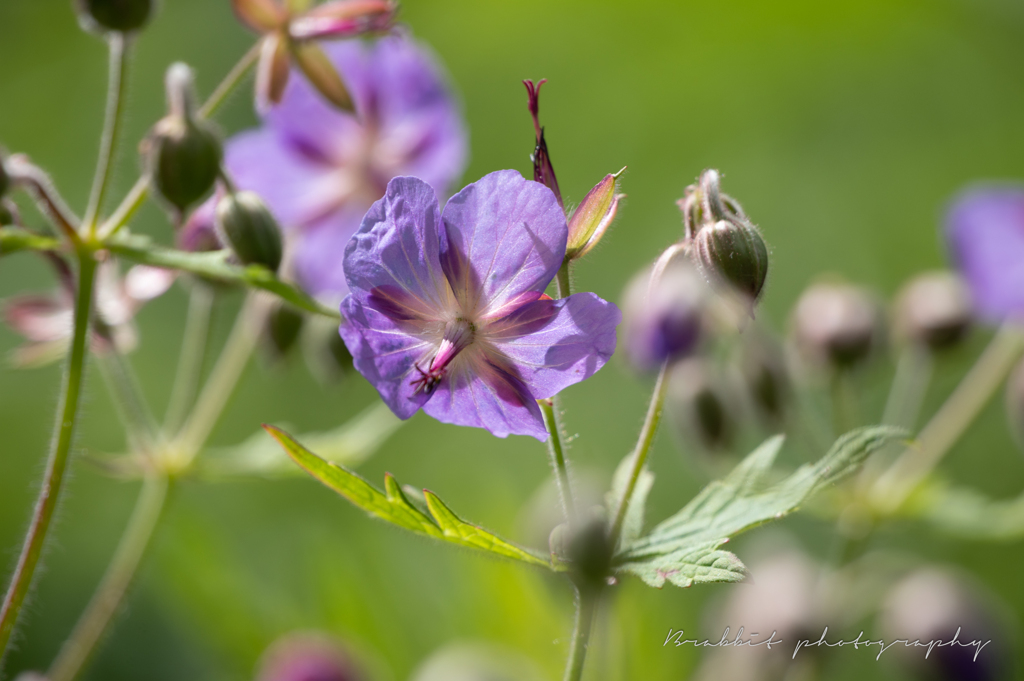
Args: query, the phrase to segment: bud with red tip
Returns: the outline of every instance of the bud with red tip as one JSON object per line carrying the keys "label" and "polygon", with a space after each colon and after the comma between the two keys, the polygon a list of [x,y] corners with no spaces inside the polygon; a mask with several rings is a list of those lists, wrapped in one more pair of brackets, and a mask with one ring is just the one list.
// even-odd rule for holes
{"label": "bud with red tip", "polygon": [[216,209],[216,224],[219,236],[223,242],[228,244],[242,263],[247,265],[258,264],[276,272],[280,265],[283,255],[283,243],[280,229],[272,214],[257,194],[248,190],[226,194],[218,203]]}
{"label": "bud with red tip", "polygon": [[144,26],[149,19],[153,8],[154,0],[76,0],[75,4],[82,24],[88,30],[99,32],[110,31],[124,33],[136,31]]}
{"label": "bud with red tip", "polygon": [[545,140],[544,131],[539,122],[539,95],[541,86],[548,80],[542,79],[535,84],[532,80],[523,80],[528,93],[528,108],[532,117],[536,136],[535,148],[531,158],[534,169],[534,181],[544,184],[552,190],[560,206],[564,209],[564,204]]}
{"label": "bud with red tip", "polygon": [[570,260],[582,258],[599,242],[615,218],[619,203],[626,195],[616,193],[617,180],[625,168],[617,173],[606,175],[584,198],[568,220],[568,239],[565,259]]}
{"label": "bud with red tip", "polygon": [[859,364],[868,358],[881,339],[881,316],[879,307],[873,297],[860,287],[842,283],[819,283],[811,286],[799,298],[792,315],[793,332],[798,349],[814,363],[831,366],[838,369],[847,369]]}
{"label": "bud with red tip", "polygon": [[973,311],[969,291],[965,282],[959,275],[945,270],[920,274],[905,285],[897,297],[894,319],[897,333],[905,340],[938,351],[954,346],[966,336],[973,319]]}

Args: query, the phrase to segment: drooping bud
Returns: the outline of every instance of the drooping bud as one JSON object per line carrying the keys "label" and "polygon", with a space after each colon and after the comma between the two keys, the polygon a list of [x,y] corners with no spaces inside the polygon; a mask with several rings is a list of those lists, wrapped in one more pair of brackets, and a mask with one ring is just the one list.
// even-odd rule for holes
{"label": "drooping bud", "polygon": [[768,248],[759,231],[746,216],[736,201],[721,192],[719,172],[710,168],[702,173],[697,185],[688,187],[684,198],[678,202],[683,213],[687,239],[692,243],[692,255],[708,280],[721,279],[733,286],[753,302],[759,298],[767,277],[769,261]]}
{"label": "drooping bud", "polygon": [[1007,383],[1006,392],[1006,398],[1007,414],[1011,430],[1016,437],[1019,444],[1024,448],[1024,361],[1022,361],[1012,373]]}
{"label": "drooping bud", "polygon": [[267,315],[263,331],[263,342],[266,353],[274,360],[279,360],[284,358],[294,346],[299,339],[303,327],[304,317],[299,310],[288,304],[278,301],[273,304]]}
{"label": "drooping bud", "polygon": [[273,643],[263,655],[256,677],[257,681],[360,681],[366,678],[350,657],[336,641],[327,635],[314,632],[304,632],[287,635]]}
{"label": "drooping bud", "polygon": [[156,124],[144,144],[144,151],[148,157],[150,174],[154,185],[159,194],[178,211],[182,212],[199,200],[211,190],[220,172],[222,156],[221,142],[211,124],[195,118],[192,70],[186,64],[176,63],[168,69],[166,80],[169,114]]}
{"label": "drooping bud", "polygon": [[534,169],[534,181],[539,182],[550,188],[554,194],[560,206],[564,209],[564,204],[547,147],[544,131],[539,122],[539,98],[540,88],[548,80],[542,79],[535,84],[532,80],[523,80],[528,93],[528,108],[531,114],[535,131],[535,148],[531,158]]}
{"label": "drooping bud", "polygon": [[620,200],[626,195],[616,193],[616,180],[626,168],[622,168],[618,173],[606,175],[604,179],[590,190],[568,220],[568,239],[566,253],[566,260],[582,258],[599,242],[615,218]]}
{"label": "drooping bud", "polygon": [[216,209],[216,223],[219,236],[223,242],[229,244],[237,257],[244,264],[260,264],[275,272],[281,264],[283,252],[282,236],[278,224],[264,203],[256,193],[247,190],[226,194],[218,203]]}
{"label": "drooping bud", "polygon": [[744,346],[740,363],[740,371],[751,402],[759,416],[768,424],[778,426],[785,418],[787,406],[792,393],[791,381],[782,350],[772,341],[762,335],[752,338]]}
{"label": "drooping bud", "polygon": [[970,295],[965,282],[959,275],[946,271],[923,273],[911,280],[898,294],[894,312],[896,331],[902,339],[927,347],[934,352],[954,346],[965,337],[972,323],[973,313]]}
{"label": "drooping bud", "polygon": [[128,33],[140,29],[148,20],[152,12],[153,0],[76,0],[77,9],[81,22],[86,29],[99,32],[112,31],[123,33]]}
{"label": "drooping bud", "polygon": [[734,410],[726,393],[722,376],[709,361],[701,358],[691,358],[677,364],[668,375],[668,399],[676,418],[677,425],[686,439],[695,440],[697,445],[706,450],[719,451],[728,448],[732,443],[737,425],[733,416]]}
{"label": "drooping bud", "polygon": [[707,293],[707,285],[680,250],[669,249],[652,269],[644,271],[631,282],[624,296],[623,342],[625,351],[630,361],[638,370],[645,371],[656,369],[664,362],[685,357],[696,349],[700,339]]}
{"label": "drooping bud", "polygon": [[798,349],[809,359],[816,363],[842,369],[850,368],[864,361],[871,353],[880,340],[881,317],[878,304],[864,289],[852,285],[840,283],[819,283],[811,286],[800,297],[792,314],[793,333]]}

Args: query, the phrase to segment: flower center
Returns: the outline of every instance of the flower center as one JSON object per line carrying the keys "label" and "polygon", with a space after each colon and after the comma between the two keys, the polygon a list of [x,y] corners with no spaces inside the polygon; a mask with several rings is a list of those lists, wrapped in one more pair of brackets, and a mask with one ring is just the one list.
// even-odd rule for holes
{"label": "flower center", "polygon": [[436,352],[430,360],[418,363],[414,367],[420,376],[411,383],[416,387],[416,392],[424,391],[429,394],[435,389],[443,377],[446,368],[460,352],[472,344],[476,334],[476,326],[463,318],[459,318],[446,324],[443,336]]}

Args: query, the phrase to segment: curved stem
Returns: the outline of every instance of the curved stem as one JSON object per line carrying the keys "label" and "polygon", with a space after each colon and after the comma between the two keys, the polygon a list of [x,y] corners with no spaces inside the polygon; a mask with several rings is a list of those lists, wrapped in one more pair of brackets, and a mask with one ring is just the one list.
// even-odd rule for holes
{"label": "curved stem", "polygon": [[0,659],[5,652],[19,613],[30,587],[56,507],[74,435],[86,357],[96,263],[91,252],[83,251],[79,253],[79,273],[72,342],[65,377],[63,394],[56,424],[54,438],[44,478],[27,535],[0,613]]}
{"label": "curved stem", "polygon": [[109,185],[111,165],[120,131],[123,109],[128,59],[128,40],[122,32],[111,32],[108,38],[110,61],[107,104],[99,157],[88,204],[83,223],[91,236],[95,236],[97,226],[96,221],[100,211]]}
{"label": "curved stem", "polygon": [[918,418],[923,401],[932,377],[934,361],[931,353],[926,348],[916,344],[909,344],[901,353],[897,363],[896,370],[884,410],[882,423],[907,427],[913,427]]}
{"label": "curved stem", "polygon": [[591,588],[577,587],[576,610],[574,629],[564,677],[564,681],[577,681],[581,679],[588,649],[590,635],[596,610],[596,606],[598,599],[598,593]]}
{"label": "curved stem", "polygon": [[898,508],[931,471],[977,417],[1024,351],[1024,334],[1020,328],[1006,323],[997,333],[975,364],[935,415],[922,430],[915,445],[907,448],[888,471],[874,484],[873,497],[883,510],[890,512]]}
{"label": "curved stem", "polygon": [[551,399],[538,400],[549,435],[548,442],[548,448],[555,474],[555,478],[561,502],[566,518],[570,523],[574,523],[577,519],[574,497],[565,459],[553,402]]}
{"label": "curved stem", "polygon": [[122,603],[166,507],[169,485],[168,478],[161,473],[151,475],[145,479],[134,510],[116,551],[95,593],[50,668],[46,678],[50,681],[71,681],[82,671]]}
{"label": "curved stem", "polygon": [[189,406],[193,403],[197,392],[207,351],[214,292],[211,287],[197,280],[192,287],[187,318],[178,366],[165,420],[164,432],[169,434],[177,432],[186,418]]}
{"label": "curved stem", "polygon": [[629,480],[618,507],[610,533],[610,547],[617,547],[618,541],[631,498],[653,442],[662,414],[667,385],[668,362],[661,366],[646,417],[634,453],[634,461]]}

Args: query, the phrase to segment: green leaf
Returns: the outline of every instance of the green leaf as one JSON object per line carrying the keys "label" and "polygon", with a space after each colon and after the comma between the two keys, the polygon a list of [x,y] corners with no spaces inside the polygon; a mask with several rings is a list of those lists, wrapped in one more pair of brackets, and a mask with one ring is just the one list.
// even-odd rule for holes
{"label": "green leaf", "polygon": [[297,288],[278,279],[275,274],[265,267],[254,264],[246,266],[236,265],[228,262],[230,250],[192,253],[164,247],[153,243],[148,237],[121,234],[104,245],[113,253],[121,257],[143,264],[188,272],[201,276],[262,289],[301,309],[317,314],[340,319],[339,311],[323,305]]}
{"label": "green leaf", "polygon": [[[644,466],[639,475],[621,529],[619,544],[619,548],[627,546],[633,542],[641,534],[643,527],[647,497],[653,485],[654,475]],[[613,477],[611,490],[606,494],[605,503],[608,513],[608,517],[613,518],[617,512],[628,485],[636,454],[630,452],[620,463]]]}
{"label": "green leaf", "polygon": [[0,256],[8,255],[23,250],[46,251],[53,251],[59,249],[61,242],[55,238],[34,233],[19,227],[9,226],[0,227]]}
{"label": "green leaf", "polygon": [[1000,500],[992,499],[975,490],[951,486],[941,481],[932,481],[915,494],[907,505],[908,513],[927,521],[940,531],[962,538],[987,541],[1013,541],[1024,537],[1024,494],[1010,499]]}
{"label": "green leaf", "polygon": [[381,491],[359,476],[343,467],[324,460],[304,447],[283,431],[271,426],[263,426],[267,431],[303,469],[319,481],[371,515],[416,533],[465,547],[481,550],[496,555],[555,570],[564,569],[525,549],[510,543],[483,529],[462,520],[431,492],[424,490],[425,501],[429,514],[423,511],[409,499],[393,476],[387,474],[385,478],[385,491]]}
{"label": "green leaf", "polygon": [[857,429],[839,438],[828,453],[816,463],[804,465],[788,477],[769,489],[763,489],[765,479],[783,442],[782,435],[770,438],[747,457],[724,479],[710,484],[680,511],[654,528],[649,535],[634,542],[616,556],[614,562],[618,571],[635,574],[652,586],[660,588],[666,580],[684,588],[694,583],[742,580],[744,569],[739,559],[718,547],[741,532],[766,522],[784,517],[820,489],[834,483],[859,466],[867,456],[888,442],[905,435],[902,429],[881,426]]}

